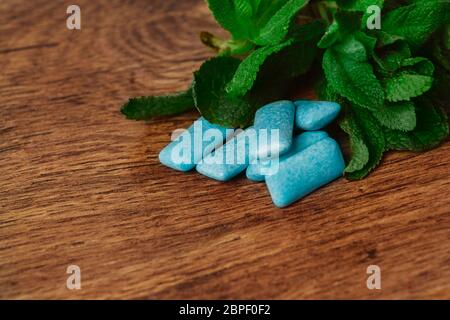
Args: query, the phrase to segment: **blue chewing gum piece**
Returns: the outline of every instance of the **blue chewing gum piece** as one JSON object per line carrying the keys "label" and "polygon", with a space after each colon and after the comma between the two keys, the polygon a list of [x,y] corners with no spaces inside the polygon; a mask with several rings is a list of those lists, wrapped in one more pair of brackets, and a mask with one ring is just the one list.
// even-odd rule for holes
{"label": "blue chewing gum piece", "polygon": [[202,117],[201,117],[192,124],[192,125],[169,144],[159,153],[159,159],[162,164],[173,169],[185,172],[194,168],[201,160],[205,156],[210,153],[218,146],[222,145],[224,140],[226,140],[233,132],[233,131],[217,125],[212,124]]}
{"label": "blue chewing gum piece", "polygon": [[[323,139],[328,137],[327,133],[323,131],[307,131],[295,137],[292,146],[287,153],[280,157],[280,163],[286,159],[296,153],[307,148],[312,145]],[[271,164],[267,160],[265,161],[258,160],[258,162],[254,164],[249,165],[246,171],[246,175],[249,180],[257,182],[265,181],[265,174],[268,168]]]}
{"label": "blue chewing gum piece", "polygon": [[242,172],[246,169],[250,161],[249,158],[249,149],[253,140],[256,144],[256,134],[252,127],[251,127],[239,133],[232,138],[225,144],[210,154],[204,157],[202,161],[197,165],[196,170],[201,174],[213,179],[220,181],[228,181]]}
{"label": "blue chewing gum piece", "polygon": [[252,148],[250,151],[250,155],[251,159],[265,159],[281,155],[288,151],[292,143],[292,141],[295,113],[295,105],[290,101],[277,101],[261,108],[255,113],[254,127],[258,136],[258,148]]}
{"label": "blue chewing gum piece", "polygon": [[328,133],[324,131],[309,131],[303,133],[299,135],[295,138],[292,150],[292,152],[287,153],[290,155],[283,156],[283,158],[287,158],[287,157],[305,149],[314,144],[324,139],[329,137]]}
{"label": "blue chewing gum piece", "polygon": [[295,101],[296,108],[295,123],[298,128],[305,130],[318,130],[324,127],[333,121],[337,116],[341,110],[341,106],[337,103],[333,102],[321,101],[297,100],[299,101]]}
{"label": "blue chewing gum piece", "polygon": [[258,163],[254,164],[250,164],[247,168],[246,173],[246,177],[250,180],[256,182],[261,182],[265,180],[265,175],[262,174],[261,169],[262,164],[258,161]]}
{"label": "blue chewing gum piece", "polygon": [[266,183],[273,202],[276,206],[281,208],[289,205],[322,186],[342,176],[345,166],[344,160],[339,146],[336,141],[330,138],[325,138],[302,151],[295,154],[283,161],[279,163],[279,168],[276,174],[266,176]]}

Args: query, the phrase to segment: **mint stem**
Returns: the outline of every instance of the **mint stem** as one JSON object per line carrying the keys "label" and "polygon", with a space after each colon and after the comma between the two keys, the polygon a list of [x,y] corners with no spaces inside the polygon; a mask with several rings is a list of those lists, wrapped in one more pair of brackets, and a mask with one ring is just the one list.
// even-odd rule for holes
{"label": "mint stem", "polygon": [[212,34],[204,31],[200,33],[200,38],[203,44],[217,51],[221,50],[225,42],[225,41]]}
{"label": "mint stem", "polygon": [[328,15],[326,3],[320,2],[319,1],[316,5],[318,12],[320,16],[327,24],[328,25],[330,25],[330,19]]}

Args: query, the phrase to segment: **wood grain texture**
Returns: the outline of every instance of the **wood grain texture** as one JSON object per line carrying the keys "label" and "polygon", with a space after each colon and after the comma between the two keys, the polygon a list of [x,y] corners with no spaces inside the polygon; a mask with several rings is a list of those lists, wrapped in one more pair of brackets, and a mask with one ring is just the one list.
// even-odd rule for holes
{"label": "wood grain texture", "polygon": [[[252,183],[241,177],[229,183],[218,183],[194,173],[179,173],[159,165],[157,153],[169,141],[172,130],[188,126],[197,116],[194,112],[167,119],[157,119],[144,123],[124,120],[117,109],[130,96],[164,93],[183,89],[189,84],[192,72],[212,53],[198,42],[198,33],[203,30],[221,32],[201,0],[121,0],[75,1],[82,9],[82,31],[68,31],[65,26],[67,1],[48,1],[2,0],[0,7],[0,298],[146,298],[241,298],[287,299],[296,298],[450,298],[450,142],[426,154],[390,153],[382,166],[367,179],[359,182],[336,181],[284,210],[274,208],[264,185]],[[381,267],[383,290],[371,291],[366,288],[366,268],[373,263]],[[81,266],[82,290],[66,290],[66,268],[70,264]],[[300,84],[300,96],[311,96],[311,91]]]}

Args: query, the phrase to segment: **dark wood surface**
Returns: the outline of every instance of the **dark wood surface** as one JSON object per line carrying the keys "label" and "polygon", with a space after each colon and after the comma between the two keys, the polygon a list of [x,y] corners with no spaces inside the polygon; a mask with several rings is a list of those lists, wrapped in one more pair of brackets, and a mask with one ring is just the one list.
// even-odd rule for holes
{"label": "dark wood surface", "polygon": [[[218,183],[194,173],[183,174],[164,167],[157,160],[158,151],[169,142],[172,130],[188,126],[198,115],[194,112],[167,119],[157,119],[145,123],[125,120],[118,111],[121,104],[130,96],[164,93],[183,89],[189,84],[192,72],[212,53],[198,42],[198,33],[203,30],[220,31],[202,1],[157,0],[125,1],[120,0],[76,1],[82,12],[82,31],[70,31],[65,26],[67,1],[48,1],[2,0],[0,7],[0,298],[7,298],[339,298],[450,298],[450,142],[426,154],[390,153],[379,169],[364,181],[352,182],[340,179],[282,211],[273,206],[264,184],[255,184],[241,177],[228,183]],[[71,263],[81,267],[82,290],[72,292],[66,288],[66,269]],[[373,263],[382,271],[382,289],[371,291],[366,288],[366,268]],[[308,88],[299,83],[300,96],[312,96]]]}

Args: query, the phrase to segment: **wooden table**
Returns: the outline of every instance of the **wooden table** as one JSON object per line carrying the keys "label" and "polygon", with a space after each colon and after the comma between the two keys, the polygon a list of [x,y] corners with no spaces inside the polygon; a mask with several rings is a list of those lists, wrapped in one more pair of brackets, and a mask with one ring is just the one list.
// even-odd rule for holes
{"label": "wooden table", "polygon": [[[146,123],[124,120],[118,107],[131,96],[165,93],[183,89],[189,84],[192,72],[212,53],[197,40],[201,30],[221,32],[201,0],[75,1],[81,7],[82,30],[66,29],[66,2],[48,1],[3,0],[0,6],[0,298],[241,298],[299,299],[303,298],[450,298],[450,142],[428,153],[390,153],[379,169],[364,181],[352,182],[340,179],[282,211],[274,207],[264,184],[255,184],[241,177],[228,183],[217,183],[195,173],[185,174],[173,171],[157,163],[158,151],[169,142],[172,130],[188,126],[198,115],[194,112],[171,118],[153,120]],[[381,270],[382,290],[369,290],[366,285],[368,265],[378,265]],[[66,267],[73,264],[81,268],[81,290],[68,290]]]}

